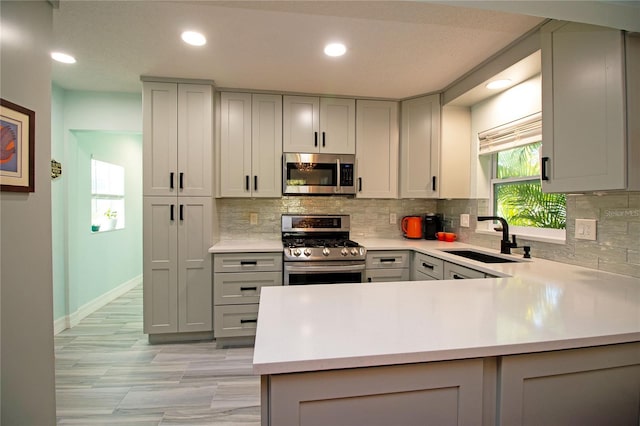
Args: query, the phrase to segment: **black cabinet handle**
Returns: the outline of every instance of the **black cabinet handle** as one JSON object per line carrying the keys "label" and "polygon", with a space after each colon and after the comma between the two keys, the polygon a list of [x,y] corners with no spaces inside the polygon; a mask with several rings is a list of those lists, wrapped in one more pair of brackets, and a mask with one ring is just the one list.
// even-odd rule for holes
{"label": "black cabinet handle", "polygon": [[257,287],[253,286],[255,287],[241,287],[240,290],[243,291],[256,291],[257,289]]}
{"label": "black cabinet handle", "polygon": [[170,189],[174,189],[174,172],[170,172]]}
{"label": "black cabinet handle", "polygon": [[322,133],[322,146],[325,147],[326,145],[326,136],[324,130]]}
{"label": "black cabinet handle", "polygon": [[241,324],[252,323],[257,323],[257,319],[241,319],[240,322]]}
{"label": "black cabinet handle", "polygon": [[361,192],[362,192],[362,179],[360,176],[358,179],[358,184],[359,188],[358,191]]}
{"label": "black cabinet handle", "polygon": [[318,145],[318,132],[314,132],[314,146],[317,147]]}
{"label": "black cabinet handle", "polygon": [[257,261],[253,260],[255,261],[240,261],[240,265],[243,266],[255,266],[257,265]]}
{"label": "black cabinet handle", "polygon": [[251,189],[249,187],[250,183],[249,179],[250,179],[249,175],[246,175],[245,178],[245,190],[248,191]]}
{"label": "black cabinet handle", "polygon": [[184,174],[185,173],[181,172],[179,174],[179,189],[183,189],[183,180]]}
{"label": "black cabinet handle", "polygon": [[180,204],[179,213],[179,219],[180,221],[184,221],[184,205],[182,204]]}
{"label": "black cabinet handle", "polygon": [[368,277],[367,280],[368,282],[372,282],[372,278],[370,277]]}
{"label": "black cabinet handle", "polygon": [[434,265],[426,264],[428,263],[423,262],[422,265],[424,267],[432,270],[434,269]]}
{"label": "black cabinet handle", "polygon": [[432,176],[432,191],[436,191],[436,176]]}
{"label": "black cabinet handle", "polygon": [[542,160],[541,165],[541,180],[545,181],[549,181],[549,178],[547,174],[547,164],[549,160],[549,157],[542,157],[541,160]]}
{"label": "black cabinet handle", "polygon": [[453,276],[454,279],[463,279],[465,278],[459,275],[455,274]]}
{"label": "black cabinet handle", "polygon": [[258,176],[256,175],[254,175],[254,191],[257,191],[258,189]]}
{"label": "black cabinet handle", "polygon": [[170,206],[170,221],[174,221],[175,220],[174,215],[174,207],[175,207],[172,203]]}
{"label": "black cabinet handle", "polygon": [[381,258],[380,261],[382,263],[393,263],[397,260],[394,258]]}

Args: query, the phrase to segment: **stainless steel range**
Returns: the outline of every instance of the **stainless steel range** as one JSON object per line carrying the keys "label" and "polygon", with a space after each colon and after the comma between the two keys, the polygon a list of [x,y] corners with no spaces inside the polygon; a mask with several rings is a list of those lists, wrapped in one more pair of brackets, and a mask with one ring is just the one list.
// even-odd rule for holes
{"label": "stainless steel range", "polygon": [[366,248],[349,239],[350,227],[350,215],[282,215],[282,239],[284,247],[284,285],[347,283],[360,283],[364,281],[365,272]]}

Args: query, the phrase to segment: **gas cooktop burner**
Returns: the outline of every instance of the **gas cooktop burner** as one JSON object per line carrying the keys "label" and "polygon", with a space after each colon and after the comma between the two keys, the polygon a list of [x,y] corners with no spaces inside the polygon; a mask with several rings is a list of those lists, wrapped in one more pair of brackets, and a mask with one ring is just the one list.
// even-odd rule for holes
{"label": "gas cooktop burner", "polygon": [[297,238],[293,239],[284,241],[284,245],[289,248],[297,248],[314,247],[314,248],[321,247],[319,248],[326,247],[332,248],[339,247],[358,247],[359,244],[351,240],[336,239],[332,240],[323,239],[303,238]]}

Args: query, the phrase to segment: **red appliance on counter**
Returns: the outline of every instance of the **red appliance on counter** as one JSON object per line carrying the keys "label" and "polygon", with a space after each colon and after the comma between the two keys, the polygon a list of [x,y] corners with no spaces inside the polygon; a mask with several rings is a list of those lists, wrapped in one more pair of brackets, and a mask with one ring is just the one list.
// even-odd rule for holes
{"label": "red appliance on counter", "polygon": [[404,216],[401,222],[401,227],[404,234],[404,237],[414,239],[421,239],[423,234],[422,223],[422,216]]}

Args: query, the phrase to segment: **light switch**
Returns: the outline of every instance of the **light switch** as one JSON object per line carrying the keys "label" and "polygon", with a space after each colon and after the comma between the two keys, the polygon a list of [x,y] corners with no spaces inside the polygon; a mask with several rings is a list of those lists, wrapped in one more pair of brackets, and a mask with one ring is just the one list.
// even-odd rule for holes
{"label": "light switch", "polygon": [[396,224],[397,222],[397,217],[396,213],[390,213],[389,218],[389,224]]}
{"label": "light switch", "polygon": [[257,225],[258,221],[258,214],[256,213],[250,213],[250,224],[253,225]]}
{"label": "light switch", "polygon": [[575,239],[590,240],[596,240],[596,219],[576,219],[575,226]]}
{"label": "light switch", "polygon": [[470,215],[468,214],[460,214],[460,226],[463,227],[469,227]]}

